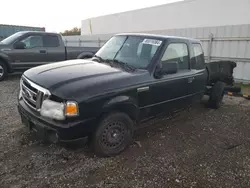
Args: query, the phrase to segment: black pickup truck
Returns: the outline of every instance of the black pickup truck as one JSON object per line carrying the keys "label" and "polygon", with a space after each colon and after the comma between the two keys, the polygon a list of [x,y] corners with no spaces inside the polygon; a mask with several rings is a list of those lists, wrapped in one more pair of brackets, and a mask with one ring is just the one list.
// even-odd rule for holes
{"label": "black pickup truck", "polygon": [[88,138],[95,153],[105,156],[115,155],[124,150],[131,142],[134,132],[142,123],[163,113],[168,114],[186,107],[201,100],[204,94],[209,96],[208,105],[212,108],[219,108],[224,94],[225,83],[217,80],[210,82],[209,70],[205,64],[203,51],[199,40],[184,38],[143,34],[119,34],[112,37],[94,56],[91,60],[72,60],[40,66],[27,70],[22,76],[20,83],[20,88],[18,109],[24,124],[31,130],[35,129],[37,134],[51,141],[58,141],[63,142],[83,138]]}
{"label": "black pickup truck", "polygon": [[4,79],[8,73],[16,71],[23,71],[36,66],[65,60],[70,59],[82,59],[92,57],[96,52],[99,48],[93,47],[65,47],[64,43],[60,34],[44,32],[26,31],[18,32],[5,39],[0,42],[0,81]]}

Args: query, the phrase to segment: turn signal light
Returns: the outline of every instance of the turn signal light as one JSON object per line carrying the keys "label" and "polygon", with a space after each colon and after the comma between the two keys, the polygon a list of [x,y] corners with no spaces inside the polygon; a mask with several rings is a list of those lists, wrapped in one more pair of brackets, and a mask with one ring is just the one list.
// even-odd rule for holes
{"label": "turn signal light", "polygon": [[65,115],[69,117],[74,116],[78,116],[79,112],[77,103],[75,102],[69,101],[71,102],[67,102],[65,108]]}

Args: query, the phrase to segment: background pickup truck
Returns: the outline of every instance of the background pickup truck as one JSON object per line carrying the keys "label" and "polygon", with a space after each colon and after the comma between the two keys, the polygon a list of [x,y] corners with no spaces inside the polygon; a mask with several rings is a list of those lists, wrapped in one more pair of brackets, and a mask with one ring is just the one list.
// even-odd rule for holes
{"label": "background pickup truck", "polygon": [[0,42],[0,81],[4,79],[8,73],[16,71],[20,71],[28,69],[32,67],[49,63],[71,59],[81,59],[88,58],[92,57],[99,48],[95,47],[67,47],[65,46],[61,35],[54,33],[28,31],[18,32],[14,34]]}

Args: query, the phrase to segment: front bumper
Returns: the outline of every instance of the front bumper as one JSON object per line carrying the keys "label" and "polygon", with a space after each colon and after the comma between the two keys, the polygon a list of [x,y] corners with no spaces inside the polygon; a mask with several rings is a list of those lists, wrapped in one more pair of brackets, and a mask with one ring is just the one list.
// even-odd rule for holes
{"label": "front bumper", "polygon": [[94,130],[94,128],[96,124],[96,119],[94,118],[82,120],[72,121],[66,122],[68,121],[59,122],[61,121],[55,121],[41,116],[39,113],[32,110],[26,105],[22,99],[18,101],[18,110],[21,116],[22,122],[25,125],[30,129],[28,130],[34,130],[36,133],[38,137],[55,142],[67,142],[74,141],[78,139],[87,138]]}

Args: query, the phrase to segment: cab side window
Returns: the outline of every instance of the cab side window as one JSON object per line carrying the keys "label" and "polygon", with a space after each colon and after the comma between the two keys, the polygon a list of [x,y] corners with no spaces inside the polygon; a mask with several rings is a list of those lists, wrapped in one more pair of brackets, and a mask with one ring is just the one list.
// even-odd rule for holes
{"label": "cab side window", "polygon": [[204,62],[205,64],[204,59],[204,54],[202,48],[200,44],[192,44],[192,47],[194,52],[194,56],[191,61],[191,68],[194,69],[198,70],[203,69],[205,65]]}
{"label": "cab side window", "polygon": [[58,47],[60,45],[59,42],[58,36],[51,35],[47,35],[43,37],[44,48],[45,47]]}
{"label": "cab side window", "polygon": [[161,61],[162,64],[167,63],[177,62],[178,64],[178,70],[185,70],[189,69],[189,63],[188,46],[184,43],[170,43],[164,53],[162,58]]}
{"label": "cab side window", "polygon": [[28,36],[19,42],[23,42],[25,45],[25,49],[29,49],[39,47],[43,47],[43,41],[42,36],[36,35],[32,35]]}

